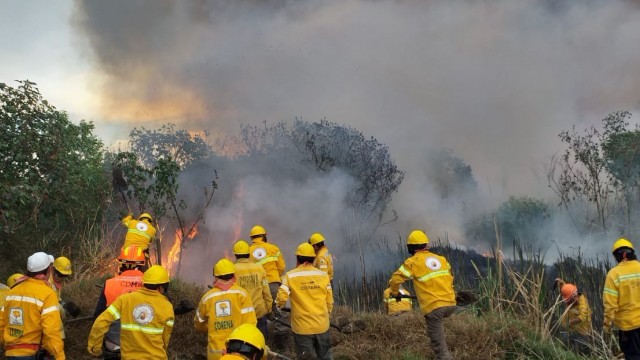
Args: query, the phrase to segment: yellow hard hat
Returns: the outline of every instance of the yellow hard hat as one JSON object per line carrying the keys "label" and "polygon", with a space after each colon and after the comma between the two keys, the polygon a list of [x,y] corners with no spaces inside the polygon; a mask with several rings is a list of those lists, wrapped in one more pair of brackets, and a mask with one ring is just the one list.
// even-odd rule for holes
{"label": "yellow hard hat", "polygon": [[238,240],[233,246],[233,253],[237,255],[248,255],[249,253],[249,246],[247,242],[243,240]]}
{"label": "yellow hard hat", "polygon": [[244,323],[233,330],[227,339],[225,343],[226,344],[233,340],[241,341],[250,345],[260,350],[265,350],[265,339],[262,333],[254,324]]}
{"label": "yellow hard hat", "polygon": [[612,252],[614,252],[618,249],[624,247],[631,248],[629,249],[634,249],[633,246],[633,244],[628,240],[623,238],[619,238],[613,245],[612,248]]}
{"label": "yellow hard hat", "polygon": [[225,258],[220,260],[215,264],[213,271],[213,275],[216,276],[221,276],[225,275],[234,274],[235,270],[234,264],[229,260]]}
{"label": "yellow hard hat", "polygon": [[250,237],[252,238],[257,236],[266,235],[266,230],[260,225],[256,225],[251,229],[250,233]]}
{"label": "yellow hard hat", "polygon": [[408,235],[407,240],[407,244],[410,245],[418,245],[425,244],[429,243],[429,240],[427,236],[423,231],[419,230],[414,230]]}
{"label": "yellow hard hat", "polygon": [[143,277],[143,284],[164,284],[170,282],[169,274],[166,269],[159,265],[154,265],[144,272]]}
{"label": "yellow hard hat", "polygon": [[148,219],[150,223],[151,222],[153,221],[153,220],[152,216],[148,213],[144,213],[139,216],[138,220]]}
{"label": "yellow hard hat", "polygon": [[16,283],[18,279],[25,276],[26,275],[24,275],[20,273],[16,273],[12,275],[7,279],[7,286],[10,288],[12,288]]}
{"label": "yellow hard hat", "polygon": [[315,233],[313,233],[309,239],[309,243],[312,245],[315,245],[321,242],[324,242],[325,240],[325,239],[321,233],[317,232]]}
{"label": "yellow hard hat", "polygon": [[299,256],[308,257],[315,257],[316,255],[314,248],[308,243],[301,243],[297,248],[295,255]]}
{"label": "yellow hard hat", "polygon": [[59,272],[64,275],[71,275],[72,273],[72,266],[71,262],[67,257],[61,256],[57,258],[56,258],[53,263],[53,267]]}

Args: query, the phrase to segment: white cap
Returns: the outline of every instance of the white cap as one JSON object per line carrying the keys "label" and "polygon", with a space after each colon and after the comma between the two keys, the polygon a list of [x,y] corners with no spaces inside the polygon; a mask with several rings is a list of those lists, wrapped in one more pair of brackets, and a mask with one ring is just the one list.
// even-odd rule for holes
{"label": "white cap", "polygon": [[39,272],[44,270],[48,268],[54,261],[54,257],[43,252],[37,252],[32,255],[28,258],[27,267],[28,272]]}

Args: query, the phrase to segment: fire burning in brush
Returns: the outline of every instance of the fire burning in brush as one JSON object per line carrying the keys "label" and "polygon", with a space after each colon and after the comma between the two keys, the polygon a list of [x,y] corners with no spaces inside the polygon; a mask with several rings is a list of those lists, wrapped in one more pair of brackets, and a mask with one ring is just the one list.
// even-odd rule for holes
{"label": "fire burning in brush", "polygon": [[166,267],[171,275],[175,275],[175,270],[180,269],[175,265],[179,264],[180,259],[180,255],[182,248],[182,242],[187,239],[192,239],[198,234],[197,225],[194,225],[191,229],[187,236],[183,236],[182,230],[178,229],[176,230],[174,243],[169,251],[166,261]]}

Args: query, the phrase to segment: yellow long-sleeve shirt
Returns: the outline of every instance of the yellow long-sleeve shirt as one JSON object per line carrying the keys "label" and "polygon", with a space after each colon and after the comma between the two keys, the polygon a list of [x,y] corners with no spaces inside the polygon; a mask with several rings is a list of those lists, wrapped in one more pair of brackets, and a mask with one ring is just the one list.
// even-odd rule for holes
{"label": "yellow long-sleeve shirt", "polygon": [[276,303],[278,307],[283,307],[289,298],[291,301],[291,328],[294,333],[303,335],[320,334],[328,331],[330,324],[330,316],[333,306],[333,295],[329,277],[325,272],[317,269],[311,264],[305,263],[286,273],[282,278],[282,283],[278,291]]}
{"label": "yellow long-sleeve shirt", "polygon": [[314,261],[314,266],[319,269],[327,273],[331,281],[333,278],[333,259],[326,246],[323,246],[318,252]]}
{"label": "yellow long-sleeve shirt", "polygon": [[235,328],[244,323],[257,324],[257,320],[250,296],[245,289],[241,287],[236,283],[227,290],[222,290],[216,287],[214,287],[203,295],[199,303],[194,319],[194,326],[199,331],[208,332],[208,359],[213,360],[218,359],[222,356],[222,352],[225,348],[225,341],[229,335]]}
{"label": "yellow long-sleeve shirt", "polygon": [[27,279],[13,287],[9,292],[6,297],[4,306],[0,309],[2,313],[0,317],[0,331],[2,338],[0,344],[5,347],[7,356],[30,356],[36,353],[39,345],[52,355],[58,360],[65,360],[64,346],[61,336],[62,322],[60,317],[58,297],[45,281],[31,278]]}
{"label": "yellow long-sleeve shirt", "polygon": [[267,279],[269,283],[276,282],[280,282],[286,266],[284,258],[278,246],[271,243],[265,242],[260,238],[254,238],[250,247],[250,257],[252,261],[262,266],[265,270],[267,275]]}
{"label": "yellow long-sleeve shirt", "polygon": [[257,318],[262,318],[271,312],[273,300],[270,291],[266,273],[263,267],[253,262],[247,258],[241,258],[236,261],[235,266],[235,276],[237,280],[237,284],[246,290],[250,295]]}
{"label": "yellow long-sleeve shirt", "polygon": [[121,295],[96,319],[89,335],[88,350],[92,355],[99,356],[102,352],[103,339],[108,330],[111,323],[119,319],[121,323],[121,332],[120,343],[122,360],[168,360],[167,350],[174,323],[174,316],[173,307],[166,297],[155,290],[141,288],[133,292]]}
{"label": "yellow long-sleeve shirt", "polygon": [[629,260],[621,262],[616,266],[609,270],[606,276],[603,294],[604,314],[604,325],[609,326],[612,324],[622,330],[626,331],[640,328],[640,290],[640,263],[636,260]]}
{"label": "yellow long-sleeve shirt", "polygon": [[135,245],[144,250],[148,248],[150,243],[154,240],[156,233],[155,227],[145,219],[141,220],[133,219],[132,215],[128,215],[122,219],[122,224],[127,228],[127,232],[123,248]]}
{"label": "yellow long-sleeve shirt", "polygon": [[[579,294],[577,301],[569,305],[561,320],[561,324],[570,332],[574,332],[588,337],[592,331],[592,325],[591,316],[592,312],[585,294]],[[575,321],[579,319],[579,323]]]}
{"label": "yellow long-sleeve shirt", "polygon": [[440,307],[456,305],[455,294],[453,284],[453,277],[450,270],[452,268],[445,258],[426,250],[415,252],[417,253],[405,260],[404,264],[392,275],[389,284],[392,293],[398,293],[400,284],[408,280],[412,279],[420,307],[425,316],[435,309]]}

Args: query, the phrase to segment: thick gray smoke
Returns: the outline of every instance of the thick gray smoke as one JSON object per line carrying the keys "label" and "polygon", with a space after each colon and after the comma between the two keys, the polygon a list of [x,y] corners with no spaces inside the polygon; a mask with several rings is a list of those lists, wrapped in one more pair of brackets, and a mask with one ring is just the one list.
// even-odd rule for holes
{"label": "thick gray smoke", "polygon": [[[491,211],[510,194],[549,197],[545,166],[560,147],[557,133],[575,124],[594,123],[611,111],[636,108],[640,97],[640,46],[640,10],[630,1],[389,1],[339,0],[317,1],[201,1],[183,2],[150,0],[146,1],[77,2],[74,20],[100,73],[104,117],[124,124],[173,121],[191,129],[207,128],[220,135],[237,132],[239,123],[275,122],[301,116],[309,120],[324,118],[353,126],[387,144],[407,176],[393,203],[400,221],[388,232],[406,234],[410,227],[426,228],[437,235],[447,231],[451,240],[464,244],[459,206],[438,202],[424,172],[428,148],[448,147],[471,165],[485,200],[476,207]],[[297,210],[288,203],[282,209]],[[571,235],[561,236],[570,244]],[[302,227],[311,230],[315,224]]]}

